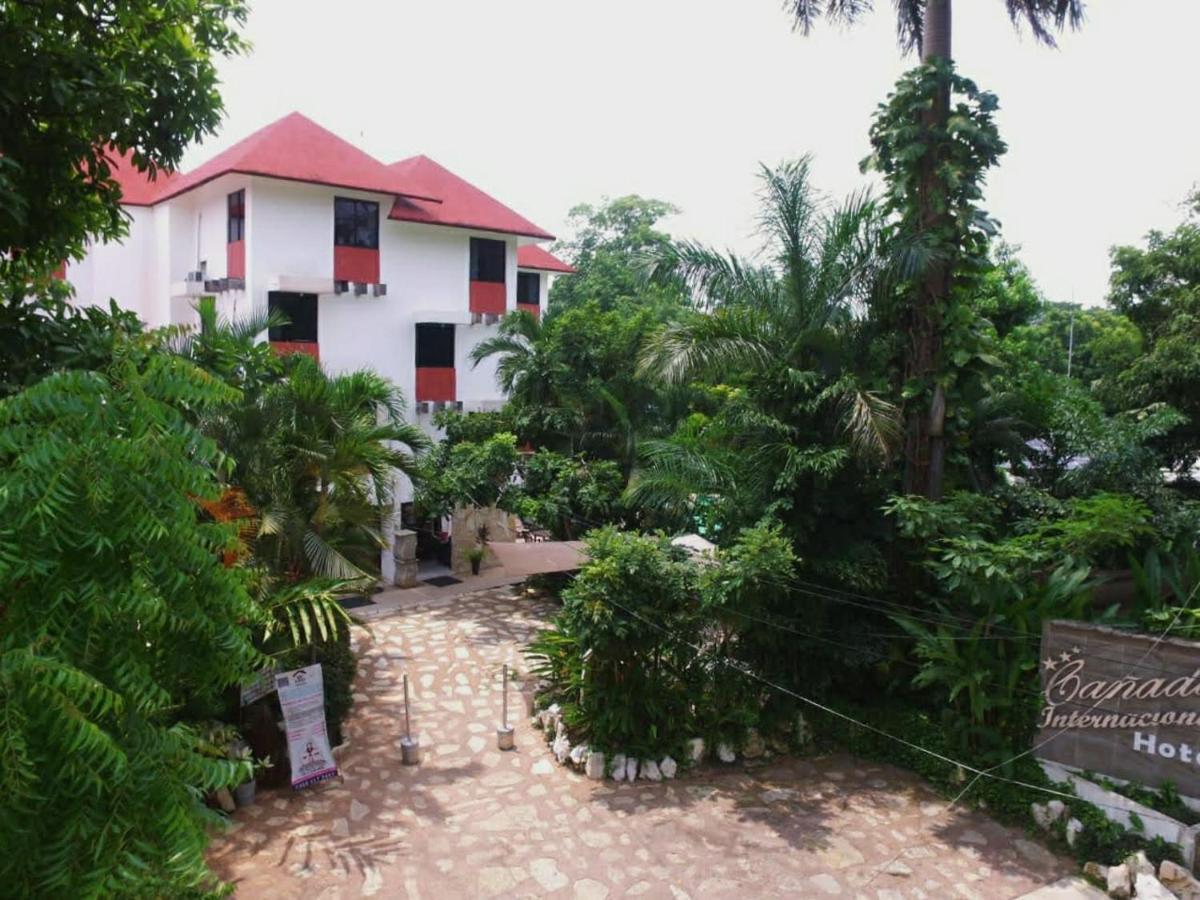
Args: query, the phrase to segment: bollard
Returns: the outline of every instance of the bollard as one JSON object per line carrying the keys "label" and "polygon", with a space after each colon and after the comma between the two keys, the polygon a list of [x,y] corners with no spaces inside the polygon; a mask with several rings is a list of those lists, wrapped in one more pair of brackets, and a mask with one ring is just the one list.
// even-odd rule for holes
{"label": "bollard", "polygon": [[508,702],[507,698],[508,686],[508,666],[504,663],[502,678],[502,724],[497,730],[497,746],[500,751],[514,750],[514,728],[507,723],[507,716]]}
{"label": "bollard", "polygon": [[420,748],[419,741],[411,736],[409,705],[408,677],[405,673],[403,681],[405,719],[405,735],[401,740],[402,765],[417,765],[420,761]]}

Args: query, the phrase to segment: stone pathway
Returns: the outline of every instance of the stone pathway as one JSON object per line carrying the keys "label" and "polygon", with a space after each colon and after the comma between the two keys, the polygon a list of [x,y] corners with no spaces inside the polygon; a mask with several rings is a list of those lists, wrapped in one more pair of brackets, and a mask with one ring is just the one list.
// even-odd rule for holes
{"label": "stone pathway", "polygon": [[[760,897],[979,898],[1014,898],[1073,872],[1073,866],[1019,833],[969,810],[944,814],[945,805],[917,777],[893,768],[838,756],[699,770],[671,783],[596,783],[557,765],[516,701],[516,751],[501,753],[495,747],[501,663],[526,668],[520,650],[548,613],[547,607],[506,586],[451,598],[422,599],[355,635],[361,654],[355,710],[347,727],[350,746],[340,758],[345,781],[301,793],[260,792],[258,804],[237,811],[231,829],[214,843],[210,858],[220,876],[237,884],[238,898],[466,898],[551,896],[579,900],[638,896],[652,898]],[[403,732],[402,673],[409,672],[415,729],[424,755],[420,767],[402,767],[398,742]]]}

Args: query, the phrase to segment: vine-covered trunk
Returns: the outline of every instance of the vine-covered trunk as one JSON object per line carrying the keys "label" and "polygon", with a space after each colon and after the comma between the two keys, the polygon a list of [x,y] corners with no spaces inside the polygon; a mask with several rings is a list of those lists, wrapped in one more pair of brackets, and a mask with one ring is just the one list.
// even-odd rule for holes
{"label": "vine-covered trunk", "polygon": [[[941,499],[945,459],[944,431],[945,411],[944,386],[936,381],[942,350],[942,313],[950,295],[953,263],[945,247],[934,247],[934,252],[917,283],[908,317],[909,352],[906,367],[906,381],[918,380],[928,385],[925,393],[926,403],[917,403],[909,414],[906,434],[904,492]],[[919,237],[942,233],[948,205],[937,173],[943,161],[939,152],[927,152],[922,159],[917,201]],[[951,60],[951,0],[927,0],[922,35],[922,61]],[[950,90],[948,82],[938,90],[932,107],[921,114],[925,133],[938,132],[949,116]],[[931,151],[940,146],[940,142],[930,140],[927,144]]]}

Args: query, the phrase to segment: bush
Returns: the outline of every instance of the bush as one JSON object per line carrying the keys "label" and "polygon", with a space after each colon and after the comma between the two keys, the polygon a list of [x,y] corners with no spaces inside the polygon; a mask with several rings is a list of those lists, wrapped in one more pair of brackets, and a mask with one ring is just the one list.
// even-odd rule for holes
{"label": "bush", "polygon": [[692,704],[699,696],[699,683],[703,676],[693,645],[699,640],[694,567],[683,561],[665,538],[622,533],[610,527],[593,531],[587,538],[589,560],[563,594],[563,608],[552,631],[542,632],[529,648],[533,674],[553,682],[547,698],[560,704],[573,736],[598,750],[652,757],[678,753],[694,727]]}

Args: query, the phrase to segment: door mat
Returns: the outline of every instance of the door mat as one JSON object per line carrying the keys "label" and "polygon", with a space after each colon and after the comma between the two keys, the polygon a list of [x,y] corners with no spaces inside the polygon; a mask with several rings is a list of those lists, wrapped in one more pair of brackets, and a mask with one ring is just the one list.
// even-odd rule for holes
{"label": "door mat", "polygon": [[422,581],[429,586],[442,587],[462,583],[462,580],[448,575],[439,575]]}
{"label": "door mat", "polygon": [[355,595],[346,597],[338,598],[338,603],[346,610],[375,605],[374,601],[363,595]]}

